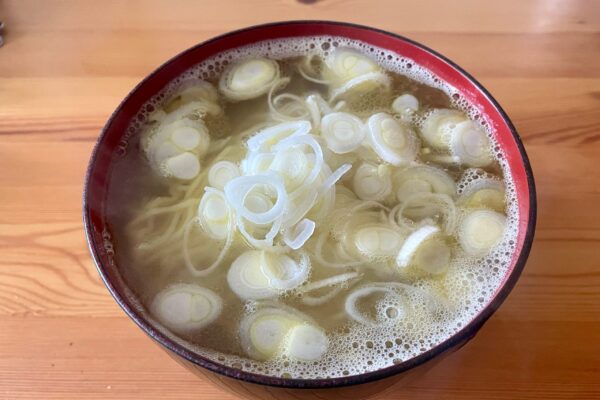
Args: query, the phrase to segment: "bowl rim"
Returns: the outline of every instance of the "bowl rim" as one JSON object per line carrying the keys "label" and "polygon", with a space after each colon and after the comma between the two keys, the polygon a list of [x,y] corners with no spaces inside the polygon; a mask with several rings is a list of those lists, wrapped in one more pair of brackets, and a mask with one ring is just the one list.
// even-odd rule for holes
{"label": "bowl rim", "polygon": [[[341,387],[362,384],[387,378],[412,369],[471,339],[504,301],[514,287],[522,272],[530,252],[534,237],[537,214],[537,202],[534,178],[530,162],[521,139],[507,114],[487,89],[470,74],[454,62],[443,55],[418,42],[398,34],[377,28],[348,22],[321,20],[288,20],[254,25],[228,32],[199,43],[180,52],[156,68],[135,86],[119,104],[109,117],[95,143],[85,175],[83,195],[83,221],[87,244],[100,277],[114,299],[128,316],[149,336],[166,349],[194,365],[227,377],[247,382],[266,386],[296,389],[317,389]],[[93,171],[103,140],[123,106],[133,94],[149,80],[170,64],[186,54],[199,48],[231,36],[239,35],[252,30],[289,25],[313,25],[313,24],[345,27],[382,34],[412,45],[447,63],[456,72],[464,76],[472,85],[476,87],[495,109],[509,129],[518,149],[520,162],[524,168],[529,199],[528,222],[525,232],[522,249],[512,269],[487,305],[471,320],[456,333],[425,352],[397,364],[373,371],[360,374],[333,378],[308,379],[284,378],[253,373],[227,366],[184,348],[158,330],[139,313],[135,309],[120,292],[106,273],[95,241],[92,234],[92,225],[89,206],[89,189]]]}

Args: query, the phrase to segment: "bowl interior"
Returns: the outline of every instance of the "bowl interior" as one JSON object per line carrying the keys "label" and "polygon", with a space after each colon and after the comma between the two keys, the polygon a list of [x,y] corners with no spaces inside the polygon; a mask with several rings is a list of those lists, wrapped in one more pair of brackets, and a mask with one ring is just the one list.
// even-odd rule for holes
{"label": "bowl interior", "polygon": [[[535,223],[535,193],[533,179],[527,157],[517,134],[505,113],[484,88],[465,72],[446,58],[421,45],[403,37],[371,28],[348,24],[320,21],[299,21],[263,25],[230,33],[205,42],[178,55],[164,64],[139,84],[123,101],[109,119],[94,150],[87,173],[84,198],[84,219],[89,247],[102,278],[116,300],[131,318],[153,338],[175,353],[196,364],[229,376],[257,383],[290,387],[327,387],[358,383],[381,378],[406,370],[424,362],[473,335],[502,302],[514,285],[523,267],[531,245]],[[519,206],[519,222],[516,249],[508,272],[489,304],[464,328],[446,341],[414,358],[397,365],[369,373],[347,377],[324,380],[307,380],[287,379],[257,375],[223,366],[187,350],[170,339],[146,321],[139,303],[134,301],[120,274],[115,262],[110,230],[106,218],[106,204],[108,184],[112,164],[119,152],[125,151],[128,126],[144,103],[166,86],[172,79],[199,62],[220,52],[259,41],[271,39],[318,35],[343,36],[389,50],[414,61],[457,89],[466,100],[477,107],[481,115],[493,128],[496,137],[511,170]]]}

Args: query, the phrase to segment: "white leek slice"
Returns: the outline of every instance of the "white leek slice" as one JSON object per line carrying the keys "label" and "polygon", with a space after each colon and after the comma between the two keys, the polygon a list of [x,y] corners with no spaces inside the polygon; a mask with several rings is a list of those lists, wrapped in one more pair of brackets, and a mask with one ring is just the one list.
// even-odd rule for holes
{"label": "white leek slice", "polygon": [[301,119],[305,119],[311,116],[311,112],[308,105],[302,97],[289,93],[282,93],[274,96],[275,91],[282,87],[287,85],[290,81],[290,78],[282,78],[273,84],[269,90],[267,99],[270,115],[273,120],[283,122],[288,121],[292,121]]}
{"label": "white leek slice", "polygon": [[237,177],[241,174],[239,169],[237,165],[229,161],[219,161],[211,166],[208,173],[208,181],[209,185],[213,187],[218,189],[223,190],[225,185],[231,180]]}
{"label": "white leek slice", "polygon": [[299,120],[301,121],[284,122],[268,128],[263,129],[250,138],[247,142],[248,149],[251,151],[271,151],[271,148],[280,141],[288,137],[308,134],[311,129],[311,124],[309,121]]}
{"label": "white leek slice", "polygon": [[202,121],[198,118],[203,118],[206,114],[215,115],[219,115],[222,111],[221,107],[217,104],[204,100],[197,101],[193,101],[182,105],[165,115],[160,120],[161,123],[166,125],[185,119],[190,119],[187,117],[194,117],[193,121]]}
{"label": "white leek slice", "polygon": [[394,210],[390,214],[394,215],[395,220],[398,225],[403,226],[410,229],[411,227],[406,224],[405,216],[419,225],[432,219],[443,223],[445,232],[450,235],[454,233],[457,220],[457,211],[454,201],[448,196],[444,194],[430,193],[416,193],[410,197],[404,202],[399,204],[399,208]]}
{"label": "white leek slice", "polygon": [[201,329],[215,321],[221,313],[223,308],[223,303],[220,297],[212,291],[206,288],[193,284],[174,284],[166,288],[157,294],[152,302],[151,309],[153,313],[160,322],[168,328],[177,333],[185,333]]}
{"label": "white leek slice", "polygon": [[[225,185],[224,190],[227,201],[236,212],[240,216],[255,224],[267,224],[273,222],[282,215],[288,202],[287,195],[284,184],[276,174],[264,174],[266,175],[242,176],[238,177],[231,180]],[[253,210],[249,208],[246,203],[246,198],[258,185],[267,190],[271,189],[275,194],[276,200],[272,207],[267,210]]]}
{"label": "white leek slice", "polygon": [[392,187],[389,169],[384,166],[378,166],[364,162],[356,171],[353,180],[353,186],[355,194],[362,200],[382,200],[390,194]]}
{"label": "white leek slice", "polygon": [[228,99],[236,101],[255,98],[268,92],[275,82],[279,79],[280,73],[279,67],[276,61],[265,58],[251,58],[234,63],[224,71],[219,83],[219,89]]}
{"label": "white leek slice", "polygon": [[325,80],[315,77],[321,74],[320,73],[319,68],[315,66],[312,61],[316,55],[310,55],[303,58],[302,62],[299,63],[297,69],[300,75],[305,79],[314,83],[327,85],[330,82]]}
{"label": "white leek slice", "polygon": [[282,291],[293,289],[305,282],[310,273],[310,259],[305,252],[299,252],[299,261],[295,260],[285,254],[280,254],[263,251],[261,256],[260,267],[263,273],[267,278],[269,282],[269,286]]}
{"label": "white leek slice", "polygon": [[338,48],[324,61],[331,72],[340,81],[344,82],[366,74],[379,71],[380,69],[378,65],[375,61],[353,49]]}
{"label": "white leek slice", "polygon": [[400,123],[390,115],[386,113],[378,113],[370,117],[367,122],[370,142],[374,150],[381,159],[393,165],[397,166],[411,162],[415,159],[419,145],[415,135],[411,128]]}
{"label": "white leek slice", "polygon": [[336,185],[335,187],[336,191],[336,195],[335,199],[336,209],[339,208],[336,206],[344,207],[357,201],[358,199],[356,195],[353,191],[342,185]]}
{"label": "white leek slice", "polygon": [[194,151],[199,157],[203,157],[207,152],[210,142],[210,137],[206,125],[200,120],[181,119],[163,128],[170,133],[170,139],[175,145],[183,150]]}
{"label": "white leek slice", "polygon": [[167,124],[163,122],[153,134],[143,142],[144,150],[150,162],[154,168],[164,175],[169,175],[170,173],[164,169],[164,163],[169,159],[187,151],[201,157],[205,155],[210,143],[210,137],[207,129],[202,121],[183,118]]}
{"label": "white leek slice", "polygon": [[307,177],[307,176],[311,171],[308,154],[307,154],[298,146],[278,150],[274,157],[269,169],[276,172],[283,180],[288,191],[291,192],[299,186]]}
{"label": "white leek slice", "polygon": [[309,187],[302,191],[297,190],[289,196],[288,206],[283,217],[282,226],[287,229],[299,223],[309,212],[316,204],[319,193],[311,187]]}
{"label": "white leek slice", "polygon": [[407,237],[396,258],[397,265],[401,268],[405,268],[410,264],[413,257],[421,245],[429,239],[432,238],[441,231],[438,227],[431,225],[426,225],[413,232]]}
{"label": "white leek slice", "polygon": [[505,192],[503,183],[497,179],[485,178],[479,178],[467,184],[457,202],[458,205],[468,208],[488,208],[495,211],[502,212],[505,210]]}
{"label": "white leek slice", "polygon": [[264,273],[261,265],[263,261],[263,252],[258,250],[251,250],[243,253],[232,263],[227,275],[227,280],[230,288],[238,297],[244,300],[254,300],[272,298],[278,296],[281,291],[271,286],[269,277]]}
{"label": "white leek slice", "polygon": [[391,107],[393,111],[401,115],[409,115],[419,110],[419,103],[418,99],[414,96],[410,94],[404,94],[397,97],[393,102]]}
{"label": "white leek slice", "polygon": [[181,150],[175,146],[172,142],[166,141],[152,148],[152,153],[148,156],[154,166],[160,168],[161,164],[162,166],[166,160],[181,153]]}
{"label": "white leek slice", "polygon": [[344,288],[342,287],[336,287],[330,289],[324,294],[317,296],[310,295],[306,294],[302,296],[301,302],[308,306],[316,306],[324,304],[328,302],[338,295]]}
{"label": "white leek slice", "polygon": [[366,131],[361,120],[352,114],[341,112],[336,112],[325,115],[321,121],[321,135],[324,137],[328,147],[333,152],[339,154],[347,153],[353,151],[361,145],[366,135]]}
{"label": "white leek slice", "polygon": [[190,80],[182,83],[176,96],[180,98],[182,102],[186,103],[190,101],[205,100],[214,103],[218,103],[218,94],[214,86],[209,82],[202,80]]}
{"label": "white leek slice", "polygon": [[359,252],[369,258],[391,257],[396,255],[402,244],[402,236],[397,231],[383,225],[370,225],[372,226],[361,227],[354,235],[355,245]]}
{"label": "white leek slice", "polygon": [[196,177],[200,171],[200,163],[196,155],[189,152],[186,152],[170,157],[163,163],[162,168],[166,176],[173,176],[176,178],[183,180],[190,180]]}
{"label": "white leek slice", "polygon": [[362,93],[368,93],[377,90],[388,90],[391,85],[391,81],[388,75],[382,72],[372,72],[357,77],[345,82],[343,85],[335,89],[330,92],[330,102],[331,102],[343,96],[345,98],[351,95],[359,95]]}
{"label": "white leek slice", "polygon": [[296,250],[302,247],[306,242],[310,238],[314,232],[316,225],[314,221],[305,218],[294,226],[289,228],[284,231],[283,240],[291,249]]}
{"label": "white leek slice", "polygon": [[201,141],[201,136],[197,129],[190,127],[183,126],[173,132],[171,136],[171,141],[178,147],[184,150],[191,150],[195,148],[199,145]]}
{"label": "white leek slice", "polygon": [[279,233],[282,225],[281,218],[276,219],[272,224],[254,224],[249,222],[242,217],[238,217],[236,222],[238,230],[251,246],[258,249],[272,248],[275,236]]}
{"label": "white leek slice", "polygon": [[303,185],[310,185],[315,181],[321,172],[325,164],[323,156],[323,152],[321,147],[313,135],[300,135],[302,136],[297,136],[285,138],[275,145],[273,147],[273,151],[278,152],[291,147],[303,146],[301,147],[307,146],[311,148],[314,158],[312,168],[310,172],[303,181]]}
{"label": "white leek slice", "polygon": [[447,269],[449,265],[451,254],[450,248],[446,243],[439,235],[439,228],[429,225],[421,228],[412,233],[406,240],[399,253],[395,261],[400,268],[407,268],[410,264],[427,273],[436,275],[444,273]]}
{"label": "white leek slice", "polygon": [[416,193],[435,193],[444,194],[453,197],[456,195],[456,185],[453,179],[445,171],[432,166],[423,165],[405,169],[394,175],[393,179],[395,187],[395,191],[398,201],[403,202]]}
{"label": "white leek slice", "polygon": [[[319,191],[321,194],[325,192],[335,186],[336,182],[340,180],[353,166],[350,164],[344,164],[330,174],[323,182],[321,186]],[[344,189],[348,191],[354,195],[349,189],[343,187],[342,191]],[[337,187],[336,192],[337,194]]]}
{"label": "white leek slice", "polygon": [[364,264],[364,260],[356,260],[354,259],[346,253],[344,253],[341,245],[331,246],[334,248],[334,252],[338,259],[334,261],[326,260],[323,254],[325,242],[326,242],[330,235],[326,232],[320,234],[317,238],[314,251],[313,256],[319,265],[331,268],[343,268],[356,267]]}
{"label": "white leek slice", "polygon": [[274,159],[275,155],[272,153],[252,152],[248,152],[246,158],[243,159],[240,164],[242,175],[258,175],[266,173],[270,167]]}
{"label": "white leek slice", "polygon": [[329,341],[324,331],[320,328],[311,324],[300,324],[291,329],[285,341],[285,353],[291,360],[310,361],[314,361],[318,360],[327,352],[329,345]]}
{"label": "white leek slice", "polygon": [[[347,296],[344,306],[346,312],[352,319],[361,324],[371,326],[382,325],[388,323],[394,323],[405,318],[408,313],[409,308],[407,303],[398,292],[399,289],[411,288],[407,285],[399,283],[390,283],[386,284],[378,283],[372,283],[360,287],[354,290]],[[377,312],[374,319],[359,310],[358,304],[360,300],[367,297],[375,294],[379,294],[385,297],[377,303],[375,308]],[[385,309],[379,306],[385,303]]]}
{"label": "white leek slice", "polygon": [[459,159],[461,163],[474,167],[484,167],[490,165],[493,161],[491,151],[490,142],[485,132],[477,125],[472,121],[464,121],[456,125],[452,133],[450,143],[450,149],[453,155]]}
{"label": "white leek slice", "polygon": [[317,132],[320,130],[320,127],[322,116],[339,110],[335,110],[318,94],[312,94],[307,96],[305,102],[310,114],[313,125],[313,129]]}
{"label": "white leek slice", "polygon": [[504,234],[506,223],[506,217],[498,212],[487,210],[476,210],[466,215],[459,226],[458,233],[459,242],[464,251],[469,254],[475,256],[482,256],[488,253],[492,247],[499,243]]}
{"label": "white leek slice", "polygon": [[449,145],[454,130],[458,124],[467,120],[466,115],[461,111],[449,109],[436,109],[428,115],[423,123],[421,131],[422,136],[426,143],[437,149],[447,149]]}
{"label": "white leek slice", "polygon": [[216,258],[210,266],[200,269],[192,262],[189,250],[189,238],[192,228],[199,222],[196,218],[192,218],[187,224],[184,229],[182,245],[183,249],[183,257],[185,265],[191,274],[196,277],[203,277],[210,274],[220,265],[231,246],[233,239],[233,224],[230,218],[227,228],[227,235],[224,243]]}
{"label": "white leek slice", "polygon": [[346,283],[361,276],[358,272],[349,272],[333,276],[317,281],[311,282],[302,286],[298,289],[298,293],[306,293],[323,288],[336,285],[341,285]]}
{"label": "white leek slice", "polygon": [[285,339],[289,332],[295,327],[305,322],[301,316],[283,309],[272,307],[260,309],[256,312],[245,317],[240,324],[240,341],[246,353],[255,360],[266,360],[277,356],[282,353]]}
{"label": "white leek slice", "polygon": [[211,237],[218,240],[224,240],[229,233],[230,227],[230,220],[232,217],[230,208],[222,192],[213,188],[207,187],[198,207],[198,219],[200,224],[206,233]]}
{"label": "white leek slice", "polygon": [[446,241],[439,237],[435,237],[428,240],[421,245],[413,257],[412,262],[416,267],[425,272],[434,275],[439,275],[445,273],[449,267],[451,256],[451,250]]}

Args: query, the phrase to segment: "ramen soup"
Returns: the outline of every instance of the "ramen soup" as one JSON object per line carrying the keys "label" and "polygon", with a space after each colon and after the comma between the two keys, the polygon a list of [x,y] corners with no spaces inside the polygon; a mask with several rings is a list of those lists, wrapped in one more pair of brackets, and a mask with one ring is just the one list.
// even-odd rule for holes
{"label": "ramen soup", "polygon": [[511,175],[485,118],[455,90],[413,61],[363,43],[335,37],[316,37],[263,42],[218,54],[182,74],[143,107],[131,125],[111,180],[109,208],[116,260],[130,288],[157,327],[180,344],[222,364],[260,374],[307,379],[361,374],[410,359],[442,342],[463,327],[484,307],[501,283],[514,250],[517,210]]}

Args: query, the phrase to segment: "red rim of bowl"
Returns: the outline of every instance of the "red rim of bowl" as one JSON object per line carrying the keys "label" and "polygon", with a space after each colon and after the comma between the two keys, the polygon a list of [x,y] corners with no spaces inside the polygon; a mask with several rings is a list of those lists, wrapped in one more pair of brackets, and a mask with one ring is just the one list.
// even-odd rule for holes
{"label": "red rim of bowl", "polygon": [[[244,381],[264,385],[289,388],[328,388],[366,383],[395,375],[413,368],[469,340],[504,301],[516,283],[524,267],[533,241],[537,211],[535,185],[530,164],[521,140],[508,116],[487,90],[468,73],[446,57],[412,40],[399,35],[371,27],[342,22],[309,20],[305,21],[287,21],[258,25],[230,32],[199,44],[184,51],[170,59],[141,81],[127,96],[112,114],[103,129],[94,148],[86,174],[83,197],[83,218],[88,246],[100,276],[115,300],[130,318],[151,337],[173,353],[194,364],[219,374]],[[223,365],[182,347],[148,322],[137,307],[129,302],[124,293],[125,288],[116,286],[114,279],[121,281],[120,277],[111,276],[116,272],[107,269],[101,250],[104,240],[103,233],[96,228],[104,223],[104,197],[100,200],[95,192],[105,195],[110,170],[98,170],[99,156],[106,167],[110,165],[112,154],[118,144],[118,138],[109,137],[108,132],[118,130],[124,132],[133,115],[122,115],[125,107],[136,110],[157,91],[148,87],[162,87],[177,75],[206,57],[202,57],[190,63],[183,60],[208,47],[215,47],[209,55],[258,41],[288,37],[313,36],[319,35],[341,36],[355,39],[394,51],[401,49],[401,55],[412,59],[458,89],[467,99],[481,108],[483,113],[498,131],[503,130],[509,133],[496,137],[505,151],[507,145],[514,147],[513,153],[504,152],[509,161],[517,192],[520,218],[515,255],[508,273],[488,304],[465,326],[449,338],[428,350],[399,364],[366,373],[335,378],[313,379],[294,379],[255,374]],[[101,206],[101,212],[95,211],[92,204]],[[496,114],[496,119],[492,121],[492,114]]]}

